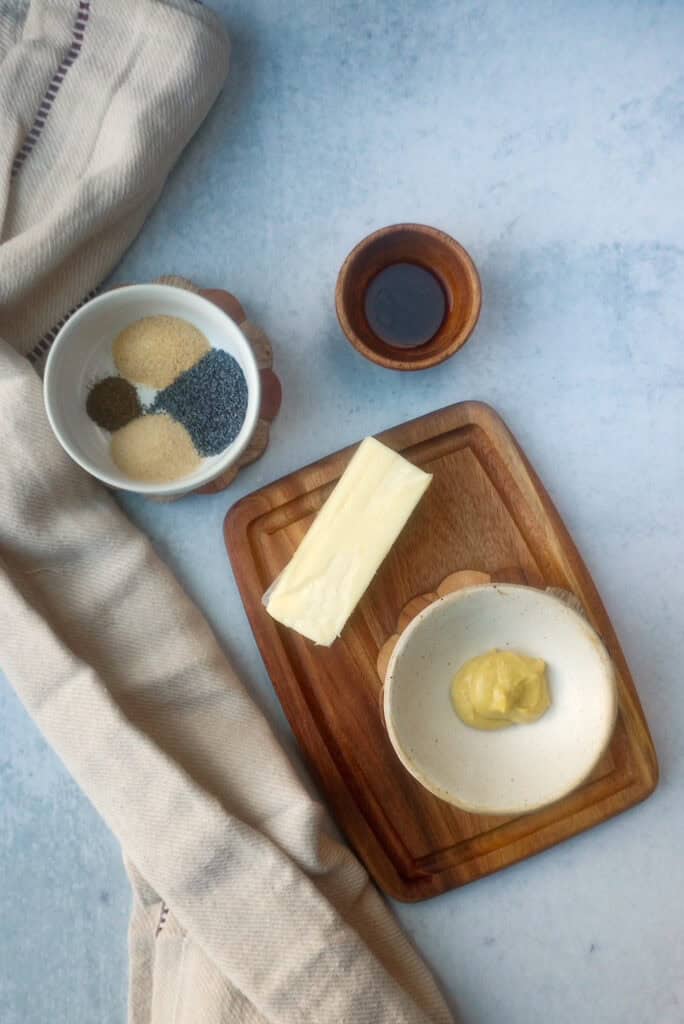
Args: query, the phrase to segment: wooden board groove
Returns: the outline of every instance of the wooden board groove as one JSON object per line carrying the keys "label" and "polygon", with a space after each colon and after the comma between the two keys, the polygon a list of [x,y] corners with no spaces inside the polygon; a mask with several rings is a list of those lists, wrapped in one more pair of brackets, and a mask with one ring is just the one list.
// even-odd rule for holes
{"label": "wooden board groove", "polygon": [[[624,656],[595,587],[556,510],[522,451],[495,412],[479,402],[457,404],[387,431],[379,438],[434,475],[433,483],[339,638],[329,649],[319,648],[271,620],[261,604],[262,595],[292,554],[350,458],[353,448],[332,455],[244,498],[227,515],[224,535],[236,578],[263,659],[294,732],[343,830],[381,889],[402,900],[421,900],[491,873],[549,847],[634,805],[652,792],[659,778],[655,751]],[[411,600],[434,591],[447,575],[467,568],[495,575],[512,572],[534,586],[563,588],[578,597],[615,661],[619,682],[619,717],[610,749],[587,783],[560,802],[522,817],[488,817],[463,813],[429,794],[403,769],[386,738],[378,705],[381,681],[375,668],[379,649],[396,628],[399,614]]]}

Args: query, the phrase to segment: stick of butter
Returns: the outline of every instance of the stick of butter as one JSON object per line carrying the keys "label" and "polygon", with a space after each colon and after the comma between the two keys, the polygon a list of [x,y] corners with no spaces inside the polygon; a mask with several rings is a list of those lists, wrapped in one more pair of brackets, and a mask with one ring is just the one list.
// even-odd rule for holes
{"label": "stick of butter", "polygon": [[329,646],[339,634],[431,481],[431,476],[373,438],[369,437],[362,442],[292,558],[265,597],[266,609],[273,618],[320,645]]}

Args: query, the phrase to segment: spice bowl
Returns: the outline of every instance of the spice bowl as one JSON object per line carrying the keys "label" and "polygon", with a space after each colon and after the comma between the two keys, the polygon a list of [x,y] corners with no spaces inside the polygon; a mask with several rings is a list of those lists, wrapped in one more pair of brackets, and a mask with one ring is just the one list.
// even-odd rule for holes
{"label": "spice bowl", "polygon": [[362,240],[347,257],[339,273],[335,296],[338,320],[349,342],[366,358],[388,369],[414,371],[429,368],[445,361],[463,346],[472,333],[479,317],[482,297],[478,272],[467,251],[454,239],[443,231],[426,225],[403,223],[380,229]]}
{"label": "spice bowl", "polygon": [[[250,442],[258,421],[261,397],[261,379],[252,347],[236,323],[216,305],[194,292],[164,284],[141,284],[117,288],[88,302],[69,319],[56,337],[46,363],[44,382],[44,396],[47,414],[54,433],[64,449],[81,467],[108,486],[161,498],[177,497],[207,485],[223,474],[238,461]],[[185,321],[202,332],[212,349],[224,351],[234,358],[242,371],[247,387],[247,401],[244,419],[235,439],[221,452],[205,457],[195,469],[179,479],[157,483],[136,479],[123,472],[114,462],[110,449],[111,435],[92,421],[85,408],[92,387],[103,378],[118,375],[113,356],[113,342],[122,331],[138,320],[155,316],[175,317]],[[155,393],[139,387],[144,404],[152,401]]]}
{"label": "spice bowl", "polygon": [[[576,789],[592,772],[609,744],[617,715],[617,693],[614,666],[600,638],[582,615],[552,593],[516,584],[485,584],[462,589],[433,602],[417,615],[401,635],[387,665],[383,694],[383,714],[390,742],[405,768],[429,791],[461,809],[477,814],[522,814],[552,803]],[[492,650],[511,650],[543,659],[547,666],[551,706],[537,721],[494,731],[482,731],[462,723],[451,703],[451,682],[459,669],[468,659]]]}

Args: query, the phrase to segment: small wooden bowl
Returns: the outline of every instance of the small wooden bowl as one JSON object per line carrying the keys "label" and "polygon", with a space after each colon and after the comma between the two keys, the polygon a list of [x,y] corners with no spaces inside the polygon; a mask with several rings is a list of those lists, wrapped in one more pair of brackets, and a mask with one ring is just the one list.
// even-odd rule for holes
{"label": "small wooden bowl", "polygon": [[[366,237],[352,250],[341,268],[336,285],[336,311],[342,329],[350,342],[362,355],[383,367],[398,370],[417,370],[429,368],[446,360],[465,344],[477,323],[481,306],[481,286],[477,270],[465,249],[447,234],[433,227],[409,223],[390,226],[379,230]],[[364,309],[365,294],[371,280],[386,267],[399,262],[407,262],[423,266],[438,279],[446,295],[446,316],[435,336],[425,343],[414,347],[396,347],[381,339],[370,327]]]}

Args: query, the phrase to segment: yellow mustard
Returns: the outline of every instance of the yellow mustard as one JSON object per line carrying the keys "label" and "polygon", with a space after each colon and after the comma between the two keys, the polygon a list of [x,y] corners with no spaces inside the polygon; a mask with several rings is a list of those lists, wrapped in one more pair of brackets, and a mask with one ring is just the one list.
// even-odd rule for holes
{"label": "yellow mustard", "polygon": [[465,724],[481,730],[496,730],[515,724],[534,722],[547,711],[551,703],[545,663],[542,659],[534,658],[514,652],[494,650],[471,659],[462,666],[453,680],[451,694],[455,710]]}

